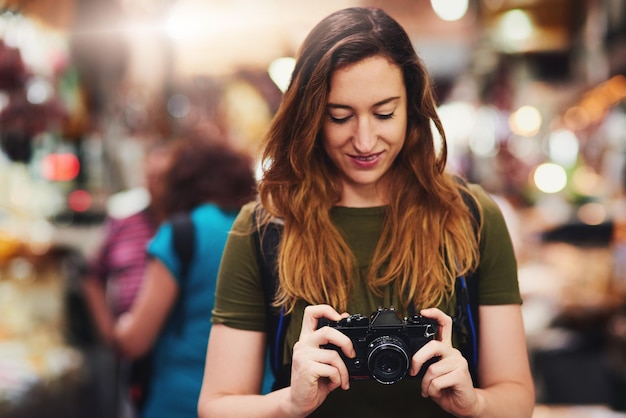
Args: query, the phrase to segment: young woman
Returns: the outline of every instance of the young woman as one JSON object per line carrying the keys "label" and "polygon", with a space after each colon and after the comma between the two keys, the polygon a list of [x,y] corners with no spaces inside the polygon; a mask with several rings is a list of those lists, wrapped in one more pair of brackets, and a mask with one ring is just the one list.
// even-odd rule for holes
{"label": "young woman", "polygon": [[[220,272],[202,390],[198,405],[200,417],[409,416],[432,417],[530,417],[534,402],[534,393],[527,355],[513,249],[500,210],[478,185],[466,186],[445,171],[446,145],[444,140],[438,153],[433,140],[432,125],[445,137],[438,117],[430,80],[403,27],[380,9],[350,8],[330,14],[313,29],[302,45],[288,90],[266,138],[263,159],[269,165],[258,190],[264,216],[258,217],[257,205],[248,205],[241,210],[226,245]],[[381,307],[392,307],[405,317],[412,307],[438,324],[438,335],[411,356],[409,376],[394,384],[383,385],[372,379],[352,380],[340,352],[322,347],[329,343],[338,347],[348,359],[356,355],[350,338],[335,327],[317,327],[320,317],[335,321],[355,313],[367,315]],[[277,256],[279,284],[274,304],[290,314],[283,363],[291,365],[290,385],[265,395],[259,395],[267,343],[265,304],[253,235],[257,224],[262,238],[266,223],[278,221],[284,226]],[[479,382],[474,387],[467,361],[453,344],[452,324],[456,303],[455,278],[479,269]],[[462,198],[470,195],[481,214],[477,219]],[[438,357],[421,378],[414,378],[427,361]]]}

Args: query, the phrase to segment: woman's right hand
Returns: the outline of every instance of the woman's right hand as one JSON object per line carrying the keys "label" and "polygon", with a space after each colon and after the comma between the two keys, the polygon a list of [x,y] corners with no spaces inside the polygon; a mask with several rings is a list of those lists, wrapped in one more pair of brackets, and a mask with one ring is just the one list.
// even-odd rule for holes
{"label": "woman's right hand", "polygon": [[334,328],[325,326],[318,329],[318,320],[323,317],[336,322],[348,314],[341,315],[329,305],[313,305],[305,308],[300,336],[293,348],[291,379],[291,393],[290,398],[297,415],[308,415],[318,407],[326,398],[329,393],[339,387],[345,390],[349,389],[349,374],[344,362],[336,350],[320,348],[324,345],[330,343],[340,348],[346,356],[351,358],[356,355],[350,338]]}

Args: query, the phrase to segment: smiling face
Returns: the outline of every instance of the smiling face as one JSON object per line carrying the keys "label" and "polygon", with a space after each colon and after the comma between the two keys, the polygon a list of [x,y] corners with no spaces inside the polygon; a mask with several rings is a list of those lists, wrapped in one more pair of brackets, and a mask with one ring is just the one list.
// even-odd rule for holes
{"label": "smiling face", "polygon": [[325,151],[338,170],[342,187],[342,193],[339,205],[355,207],[379,206],[388,203],[386,182],[389,181],[387,174],[404,144],[407,125],[407,105],[406,90],[401,69],[383,56],[374,56],[337,70],[332,74],[329,94],[322,134],[323,144]]}

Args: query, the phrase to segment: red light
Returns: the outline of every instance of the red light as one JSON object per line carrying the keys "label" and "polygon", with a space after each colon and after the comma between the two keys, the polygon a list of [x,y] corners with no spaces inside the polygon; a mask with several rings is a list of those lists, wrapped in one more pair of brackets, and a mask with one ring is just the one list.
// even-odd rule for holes
{"label": "red light", "polygon": [[75,190],[68,195],[67,201],[69,208],[75,212],[84,212],[88,210],[91,206],[92,200],[91,195],[87,191],[81,190]]}
{"label": "red light", "polygon": [[42,159],[41,168],[42,176],[46,179],[52,181],[69,181],[76,178],[80,170],[80,163],[77,157],[71,153],[56,153],[54,154],[49,154]]}

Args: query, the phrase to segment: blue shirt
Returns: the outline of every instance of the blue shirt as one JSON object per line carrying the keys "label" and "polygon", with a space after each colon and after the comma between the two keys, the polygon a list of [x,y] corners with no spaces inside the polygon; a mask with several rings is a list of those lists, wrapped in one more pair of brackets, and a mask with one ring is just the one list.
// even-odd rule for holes
{"label": "blue shirt", "polygon": [[224,211],[214,204],[204,204],[191,211],[191,218],[195,228],[194,252],[185,283],[181,287],[181,263],[173,247],[172,228],[171,223],[164,223],[159,229],[147,248],[150,255],[160,260],[169,270],[179,285],[178,310],[173,309],[157,340],[154,349],[154,364],[150,390],[143,414],[147,418],[169,418],[197,416],[197,404],[203,377],[208,338],[211,328],[211,313],[213,309],[216,279],[225,242],[237,213]]}

